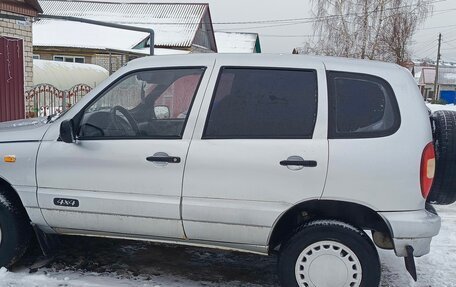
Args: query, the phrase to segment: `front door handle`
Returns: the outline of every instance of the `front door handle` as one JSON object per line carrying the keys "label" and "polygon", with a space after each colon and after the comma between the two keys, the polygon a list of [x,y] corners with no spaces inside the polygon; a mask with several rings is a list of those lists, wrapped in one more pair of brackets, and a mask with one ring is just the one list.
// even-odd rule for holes
{"label": "front door handle", "polygon": [[317,161],[311,160],[282,160],[284,161],[280,161],[280,165],[283,166],[292,166],[309,167],[316,167],[317,165]]}
{"label": "front door handle", "polygon": [[147,161],[159,163],[179,163],[181,162],[181,158],[180,157],[168,156],[151,156],[146,158]]}

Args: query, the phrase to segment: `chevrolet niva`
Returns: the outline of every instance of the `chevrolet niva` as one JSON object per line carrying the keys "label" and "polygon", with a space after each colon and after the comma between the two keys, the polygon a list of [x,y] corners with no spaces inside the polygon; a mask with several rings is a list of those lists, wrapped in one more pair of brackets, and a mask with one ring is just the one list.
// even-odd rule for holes
{"label": "chevrolet niva", "polygon": [[0,124],[0,266],[10,266],[22,257],[34,233],[45,247],[48,238],[57,234],[111,237],[220,248],[278,256],[278,275],[283,286],[379,286],[381,270],[376,247],[393,250],[397,256],[405,258],[407,270],[416,278],[414,258],[429,253],[431,240],[439,232],[441,220],[430,203],[449,204],[456,200],[455,147],[455,112],[429,112],[413,78],[408,71],[396,65],[371,61],[292,55],[236,55],[206,54],[199,55],[148,57],[132,61],[115,73],[66,112],[56,116],[10,122]]}

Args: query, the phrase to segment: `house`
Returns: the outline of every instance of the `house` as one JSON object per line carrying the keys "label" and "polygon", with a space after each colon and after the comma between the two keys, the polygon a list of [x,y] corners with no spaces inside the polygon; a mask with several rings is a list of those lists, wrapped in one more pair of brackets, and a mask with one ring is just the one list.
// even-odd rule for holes
{"label": "house", "polygon": [[25,90],[30,89],[33,84],[32,42],[32,24],[28,17],[36,17],[42,10],[37,0],[2,0],[0,3],[0,121],[5,121],[25,118],[25,107],[24,96]]}
{"label": "house", "polygon": [[421,93],[425,99],[432,98],[434,98],[434,93],[435,73],[435,68],[433,67],[425,67],[421,68],[420,76],[418,81],[418,85],[420,89]]}
{"label": "house", "polygon": [[440,68],[439,71],[439,93],[440,99],[448,103],[452,103],[455,104],[456,102],[456,68]]}
{"label": "house", "polygon": [[261,53],[261,46],[259,36],[257,33],[247,33],[233,32],[229,32],[215,31],[215,37],[217,44],[217,48],[219,53]]}
{"label": "house", "polygon": [[[440,98],[448,103],[456,103],[456,68],[442,67],[444,68],[439,68],[439,72],[437,90]],[[419,80],[418,85],[422,94],[424,98],[434,98],[434,88],[435,78],[436,72],[435,67],[422,67]]]}
{"label": "house", "polygon": [[[71,16],[125,25],[155,29],[155,54],[159,55],[168,54],[209,53],[217,52],[217,48],[208,4],[176,4],[154,3],[120,3],[71,0],[67,1],[41,0],[40,2],[45,14],[64,16]],[[111,73],[133,58],[141,57],[149,54],[149,37],[147,33],[118,29],[77,22],[43,19],[34,23],[33,40],[35,58],[58,61],[97,64],[107,69]]]}

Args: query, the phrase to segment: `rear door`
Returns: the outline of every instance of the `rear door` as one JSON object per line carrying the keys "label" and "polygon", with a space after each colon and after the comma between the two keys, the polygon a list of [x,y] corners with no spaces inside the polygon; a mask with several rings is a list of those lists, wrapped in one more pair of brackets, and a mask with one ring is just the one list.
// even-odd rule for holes
{"label": "rear door", "polygon": [[277,56],[266,61],[260,58],[240,58],[238,62],[225,58],[216,61],[216,71],[220,73],[212,78],[208,90],[210,94],[206,94],[189,151],[184,177],[183,204],[182,208],[185,232],[189,239],[265,246],[272,227],[281,214],[298,202],[320,198],[324,185],[328,161],[326,76],[322,62],[308,60],[304,63],[297,63],[296,58]]}

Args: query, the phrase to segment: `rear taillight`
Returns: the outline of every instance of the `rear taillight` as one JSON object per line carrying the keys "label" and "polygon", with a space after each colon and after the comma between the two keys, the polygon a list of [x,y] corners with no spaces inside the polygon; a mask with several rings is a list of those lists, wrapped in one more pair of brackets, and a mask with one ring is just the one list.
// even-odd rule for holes
{"label": "rear taillight", "polygon": [[423,151],[421,163],[420,176],[421,188],[422,196],[427,199],[433,182],[435,171],[436,162],[435,157],[434,146],[432,142],[427,144]]}

